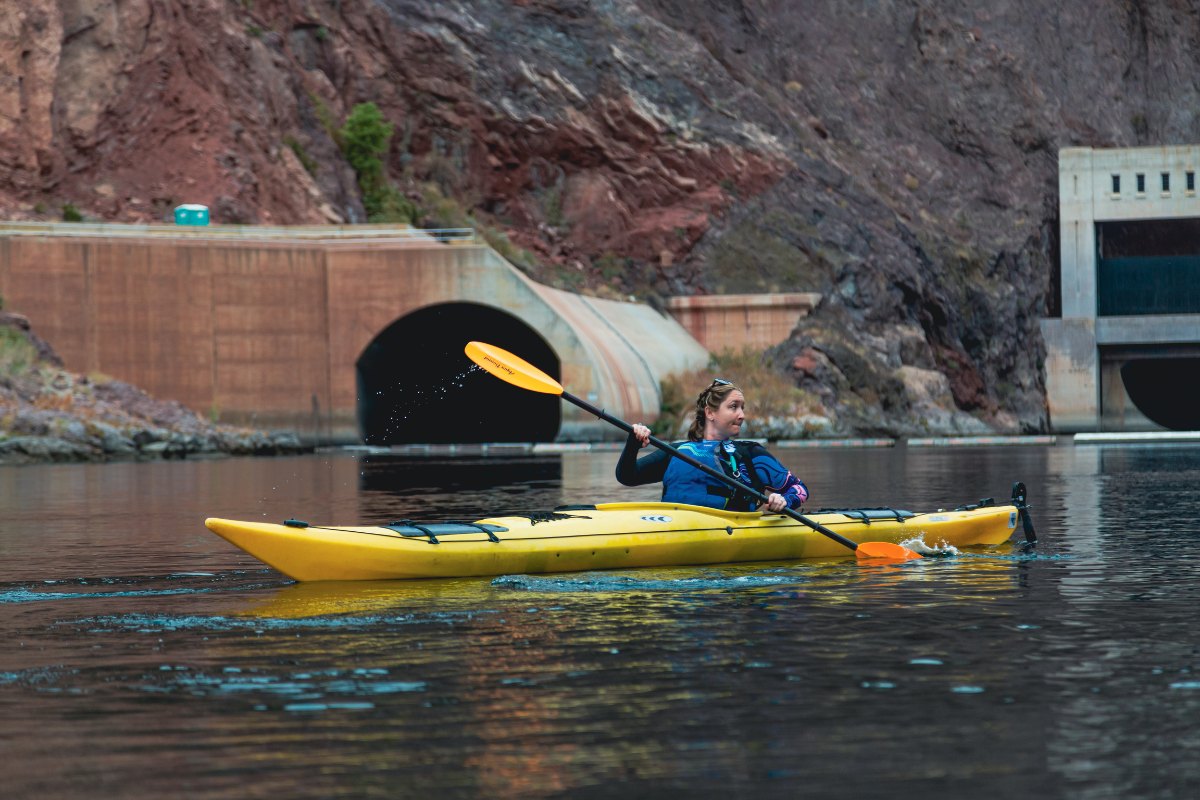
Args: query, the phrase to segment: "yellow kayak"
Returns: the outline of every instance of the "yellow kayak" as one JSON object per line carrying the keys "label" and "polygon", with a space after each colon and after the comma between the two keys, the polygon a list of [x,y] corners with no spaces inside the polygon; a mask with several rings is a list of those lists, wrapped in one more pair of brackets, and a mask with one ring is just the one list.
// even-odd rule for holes
{"label": "yellow kayak", "polygon": [[[281,573],[299,581],[415,579],[521,574],[846,557],[854,555],[847,548],[785,516],[755,512],[742,513],[671,503],[612,503],[593,506],[563,506],[552,512],[487,518],[472,522],[421,523],[404,520],[385,526],[352,527],[312,525],[292,519],[280,525],[209,518],[205,524],[213,532]],[[1008,539],[1018,522],[1018,508],[1009,504],[921,514],[887,509],[844,510],[806,515],[854,542],[924,543],[927,547],[997,545]]]}

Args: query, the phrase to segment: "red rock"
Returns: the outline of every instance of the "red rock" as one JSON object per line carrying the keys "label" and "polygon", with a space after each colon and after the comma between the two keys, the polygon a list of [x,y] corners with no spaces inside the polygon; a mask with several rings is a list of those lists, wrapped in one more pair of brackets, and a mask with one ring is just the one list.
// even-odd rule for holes
{"label": "red rock", "polygon": [[813,374],[817,367],[817,360],[811,349],[806,349],[793,359],[792,364],[792,368],[798,372]]}
{"label": "red rock", "polygon": [[937,349],[936,358],[938,367],[947,377],[956,405],[964,410],[981,409],[988,411],[997,411],[997,405],[988,397],[985,383],[968,355],[944,346]]}
{"label": "red rock", "polygon": [[[492,63],[468,67],[444,41],[415,26],[399,29],[385,9],[367,0],[347,0],[336,7],[291,0],[263,0],[251,9],[235,3],[166,4],[149,0],[96,0],[95,18],[106,21],[63,40],[71,11],[53,0],[33,0],[1,8],[0,32],[0,73],[21,74],[25,105],[13,106],[0,91],[0,207],[31,201],[50,189],[76,200],[86,214],[129,221],[164,219],[173,205],[183,201],[209,204],[215,222],[317,223],[362,215],[353,179],[325,131],[313,125],[315,96],[338,125],[352,105],[374,101],[396,128],[388,167],[395,181],[410,162],[422,180],[433,163],[453,164],[452,188],[487,208],[501,208],[511,240],[541,256],[574,252],[593,258],[609,253],[660,263],[677,263],[733,200],[726,186],[745,199],[775,182],[789,166],[784,159],[720,141],[698,145],[677,140],[662,120],[618,84],[586,99],[559,73],[534,66],[532,90],[553,95],[561,107],[551,116],[513,117],[479,96],[476,87]],[[544,212],[540,198],[548,179],[556,185],[567,242],[539,245]],[[315,177],[306,176],[282,143],[285,136],[294,136],[319,164]],[[93,186],[110,183],[121,197],[151,196],[151,206],[96,196]],[[317,25],[328,31],[326,40],[312,38]]]}

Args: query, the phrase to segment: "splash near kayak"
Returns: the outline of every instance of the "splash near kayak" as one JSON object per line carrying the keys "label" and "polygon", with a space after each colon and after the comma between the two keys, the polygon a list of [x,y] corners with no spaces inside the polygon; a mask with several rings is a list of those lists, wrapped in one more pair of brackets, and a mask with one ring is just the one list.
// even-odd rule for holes
{"label": "splash near kayak", "polygon": [[[856,554],[842,544],[786,516],[756,512],[736,513],[697,506],[657,503],[612,503],[590,506],[562,506],[550,512],[433,523],[401,520],[389,525],[357,527],[323,526],[292,520],[277,524],[208,519],[205,524],[211,531],[283,574],[300,581],[413,579],[576,572],[590,570],[849,557]],[[930,548],[948,546],[956,548],[999,545],[1013,535],[1018,505],[984,505],[928,514],[889,509],[825,510],[811,515],[813,521],[865,546],[875,543],[893,545],[918,539]]]}

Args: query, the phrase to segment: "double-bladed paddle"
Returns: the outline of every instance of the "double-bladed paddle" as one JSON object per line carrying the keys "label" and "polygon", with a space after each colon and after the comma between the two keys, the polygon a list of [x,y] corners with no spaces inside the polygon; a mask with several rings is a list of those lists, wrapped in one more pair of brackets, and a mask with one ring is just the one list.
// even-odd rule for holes
{"label": "double-bladed paddle", "polygon": [[[556,395],[630,434],[634,431],[631,425],[566,392],[560,384],[537,368],[506,350],[480,342],[469,342],[465,349],[466,355],[481,368],[504,381],[530,391]],[[785,508],[781,513],[801,523],[850,549],[860,558],[885,558],[899,560],[921,558],[920,554],[896,544],[883,542],[867,542],[859,545],[822,525],[789,508]],[[648,438],[651,444],[729,486],[750,495],[762,503],[767,503],[767,496],[707,465],[667,443],[652,436]]]}

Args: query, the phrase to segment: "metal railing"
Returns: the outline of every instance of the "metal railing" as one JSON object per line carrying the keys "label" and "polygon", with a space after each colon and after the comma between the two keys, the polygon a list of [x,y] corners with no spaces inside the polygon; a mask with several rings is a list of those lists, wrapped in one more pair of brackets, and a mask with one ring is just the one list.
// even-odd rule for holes
{"label": "metal railing", "polygon": [[368,241],[374,244],[477,244],[479,240],[473,228],[423,229],[404,226],[370,224],[354,225],[305,226],[211,225],[207,226],[161,225],[106,223],[0,222],[0,238],[14,236],[137,239],[178,239],[212,241],[333,243],[337,242]]}

